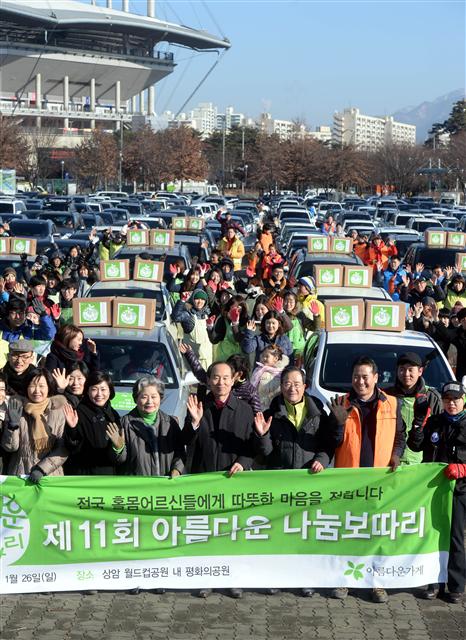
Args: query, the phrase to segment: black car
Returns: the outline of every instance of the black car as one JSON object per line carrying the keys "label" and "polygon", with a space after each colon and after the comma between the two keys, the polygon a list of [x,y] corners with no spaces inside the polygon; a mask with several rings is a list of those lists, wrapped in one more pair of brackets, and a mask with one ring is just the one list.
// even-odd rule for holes
{"label": "black car", "polygon": [[21,220],[12,220],[10,223],[10,231],[12,236],[19,237],[32,238],[37,241],[37,253],[44,251],[53,243],[54,233],[56,233],[55,227],[52,221],[48,220],[35,220],[23,219]]}
{"label": "black car", "polygon": [[407,251],[404,259],[404,263],[411,266],[414,272],[416,264],[420,263],[424,264],[424,270],[432,270],[434,266],[439,265],[443,268],[450,266],[455,266],[456,262],[456,254],[461,251],[461,249],[455,248],[435,248],[427,247],[424,242],[416,242],[411,245]]}
{"label": "black car", "polygon": [[43,210],[37,217],[38,220],[50,220],[55,225],[55,234],[62,235],[72,233],[77,230],[85,228],[84,225],[81,214],[76,212],[64,211],[59,211]]}

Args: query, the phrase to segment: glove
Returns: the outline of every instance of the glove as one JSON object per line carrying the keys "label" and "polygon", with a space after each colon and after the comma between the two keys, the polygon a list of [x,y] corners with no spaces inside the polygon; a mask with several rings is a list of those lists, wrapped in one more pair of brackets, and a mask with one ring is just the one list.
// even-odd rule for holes
{"label": "glove", "polygon": [[207,329],[211,330],[213,327],[215,323],[216,317],[215,315],[211,315],[206,321],[206,325]]}
{"label": "glove", "polygon": [[310,309],[313,315],[315,316],[319,316],[320,314],[319,306],[318,305],[316,301],[312,301],[310,305]]}
{"label": "glove", "polygon": [[280,297],[280,296],[276,296],[278,297],[275,297],[272,303],[273,308],[279,313],[282,313],[283,311],[283,298]]}
{"label": "glove", "polygon": [[203,278],[209,269],[210,268],[209,264],[205,263],[203,263],[200,267],[200,277]]}
{"label": "glove", "polygon": [[207,284],[214,294],[217,290],[218,286],[213,280],[209,280]]}
{"label": "glove", "polygon": [[241,311],[239,307],[237,306],[233,306],[229,311],[228,316],[232,324],[238,324],[240,316]]}
{"label": "glove", "polygon": [[335,397],[331,399],[329,407],[336,421],[339,426],[344,426],[348,417],[349,411],[344,405],[344,396],[340,397]]}
{"label": "glove", "polygon": [[31,471],[29,475],[29,479],[32,483],[37,484],[39,483],[42,478],[46,475],[39,467],[36,466],[31,469]]}
{"label": "glove", "polygon": [[176,276],[178,273],[178,269],[176,265],[174,264],[170,264],[169,267],[169,271],[172,276]]}
{"label": "glove", "polygon": [[445,475],[448,479],[453,480],[461,479],[466,477],[466,464],[458,463],[450,463],[444,470]]}
{"label": "glove", "polygon": [[247,267],[246,270],[246,274],[248,278],[253,278],[255,276],[255,272],[253,268],[249,267]]}
{"label": "glove", "polygon": [[44,305],[38,298],[34,297],[31,303],[33,311],[40,317],[42,317],[46,315],[46,309]]}
{"label": "glove", "polygon": [[186,302],[190,297],[192,293],[193,292],[188,291],[184,291],[186,292],[181,292],[180,297],[181,301]]}
{"label": "glove", "polygon": [[8,429],[12,431],[19,429],[20,422],[23,412],[23,405],[21,401],[17,398],[12,397],[8,403],[7,421]]}
{"label": "glove", "polygon": [[220,289],[226,289],[230,288],[230,283],[226,281],[223,281],[220,285]]}
{"label": "glove", "polygon": [[431,409],[428,402],[428,397],[426,393],[418,393],[416,395],[413,410],[414,410],[413,427],[416,428],[420,428],[424,427],[428,419],[431,414]]}
{"label": "glove", "polygon": [[58,320],[61,314],[61,309],[59,304],[55,303],[50,308],[52,316],[55,321]]}

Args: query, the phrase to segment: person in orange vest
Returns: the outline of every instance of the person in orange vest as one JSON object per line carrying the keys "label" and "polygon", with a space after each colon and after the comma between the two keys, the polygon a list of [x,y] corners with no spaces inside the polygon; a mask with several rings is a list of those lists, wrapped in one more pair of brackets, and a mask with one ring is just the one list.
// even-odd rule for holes
{"label": "person in orange vest", "polygon": [[[378,369],[374,360],[366,356],[362,356],[354,362],[352,369],[352,390],[343,396],[332,398],[330,405],[330,410],[336,424],[337,438],[337,447],[335,453],[335,468],[391,467],[393,471],[397,468],[406,445],[406,427],[401,416],[401,402],[399,398],[385,394],[377,385],[378,379]],[[387,593],[383,588],[372,589],[372,600],[377,603],[387,602]],[[335,588],[332,593],[333,597],[340,599],[347,598],[348,588]]]}
{"label": "person in orange vest", "polygon": [[398,254],[397,248],[392,240],[388,240],[388,244],[384,244],[382,237],[379,235],[374,235],[367,249],[366,256],[362,261],[368,266],[373,266],[374,274],[376,275],[379,266],[381,264],[383,270],[386,270],[388,266],[389,258]]}

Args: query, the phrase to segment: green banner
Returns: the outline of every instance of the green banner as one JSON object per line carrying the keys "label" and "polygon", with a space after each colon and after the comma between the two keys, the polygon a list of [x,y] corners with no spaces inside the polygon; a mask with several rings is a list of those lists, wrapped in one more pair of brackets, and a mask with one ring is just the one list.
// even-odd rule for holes
{"label": "green banner", "polygon": [[0,532],[0,584],[2,593],[95,589],[237,587],[366,587],[405,588],[445,580],[449,546],[453,482],[447,481],[441,464],[403,466],[393,473],[386,469],[329,469],[317,475],[304,470],[240,472],[231,478],[222,473],[183,476],[173,479],[153,477],[45,477],[38,486],[17,477],[0,477],[2,508]]}

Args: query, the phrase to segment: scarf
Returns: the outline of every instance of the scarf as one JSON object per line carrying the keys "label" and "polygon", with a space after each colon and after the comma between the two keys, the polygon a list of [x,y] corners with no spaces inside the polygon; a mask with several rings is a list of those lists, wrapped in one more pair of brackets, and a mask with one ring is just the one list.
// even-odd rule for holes
{"label": "scarf", "polygon": [[50,351],[60,359],[66,361],[70,361],[70,363],[81,362],[83,359],[85,354],[82,348],[78,351],[75,351],[67,347],[57,340],[53,340]]}
{"label": "scarf", "polygon": [[214,398],[214,403],[216,408],[219,409],[223,409],[226,405],[228,402],[230,398],[230,394],[227,399],[224,402]]}
{"label": "scarf", "polygon": [[49,405],[51,398],[47,398],[43,401],[38,403],[28,402],[24,405],[24,410],[26,414],[32,416],[33,420],[32,429],[33,448],[40,457],[42,454],[46,453],[50,450],[51,440],[46,428],[44,417],[44,413]]}
{"label": "scarf", "polygon": [[463,410],[463,411],[455,415],[451,415],[444,411],[443,414],[447,421],[451,423],[455,423],[460,421],[464,419],[466,416],[466,410]]}
{"label": "scarf", "polygon": [[150,413],[146,413],[142,412],[136,407],[138,414],[143,421],[145,425],[149,426],[153,426],[155,423],[157,419],[158,415],[158,410],[155,411]]}

